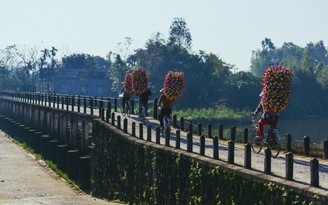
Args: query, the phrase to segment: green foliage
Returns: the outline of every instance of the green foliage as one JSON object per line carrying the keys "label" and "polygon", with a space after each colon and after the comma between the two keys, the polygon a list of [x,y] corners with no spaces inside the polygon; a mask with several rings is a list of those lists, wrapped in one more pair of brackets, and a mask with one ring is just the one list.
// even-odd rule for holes
{"label": "green foliage", "polygon": [[[218,55],[211,53],[208,54],[203,51],[195,52],[190,50],[191,40],[191,36],[184,19],[176,18],[172,25],[169,39],[164,39],[160,33],[156,33],[153,37],[146,42],[145,48],[138,49],[132,54],[126,58],[123,58],[117,54],[113,60],[112,65],[108,73],[113,82],[112,90],[118,91],[123,80],[124,75],[133,66],[137,65],[146,68],[149,74],[150,86],[154,98],[160,96],[159,92],[162,88],[164,83],[164,78],[168,71],[179,71],[184,72],[186,82],[185,91],[181,99],[173,103],[175,108],[191,108],[214,107],[220,105],[226,105],[236,108],[250,107],[257,103],[257,96],[259,92],[260,79],[247,72],[243,72],[231,73],[235,67],[223,61]],[[254,104],[251,99],[251,98],[256,100]],[[244,98],[246,100],[239,100]]]}
{"label": "green foliage", "polygon": [[227,101],[226,95],[231,87],[229,83],[224,83],[228,81],[232,66],[224,62],[217,56],[213,54],[206,54],[205,52],[201,51],[197,54],[192,53],[182,47],[168,43],[157,35],[148,42],[145,49],[138,49],[135,54],[131,55],[129,59],[133,64],[137,64],[148,69],[149,73],[152,93],[156,96],[160,95],[159,91],[163,86],[165,76],[169,70],[184,72],[186,83],[185,91],[181,99],[174,103],[177,108],[190,107],[194,108],[216,106],[220,101]]}
{"label": "green foliage", "polygon": [[171,27],[170,25],[170,38],[169,38],[171,43],[176,44],[181,47],[183,47],[190,50],[192,42],[191,34],[188,28],[187,29],[187,24],[185,20],[182,18],[174,18],[174,22],[173,20]]}
{"label": "green foliage", "polygon": [[111,90],[118,93],[121,89],[122,88],[125,74],[131,69],[127,63],[126,61],[122,60],[121,56],[118,53],[115,57],[115,61],[113,62],[111,67],[109,68],[108,75],[111,81],[112,80],[113,82]]}
{"label": "green foliage", "polygon": [[0,76],[4,79],[0,79],[1,87],[9,90],[13,90],[18,91],[16,90],[27,91],[35,91],[37,81],[39,65],[40,62],[39,59],[41,55],[39,51],[36,47],[31,48],[27,48],[24,46],[11,45],[6,47],[5,49],[0,49]]}
{"label": "green foliage", "polygon": [[80,53],[74,53],[74,54],[67,56],[63,57],[62,60],[62,68],[67,69],[85,69],[94,68],[95,66],[95,62],[93,58],[88,54]]}
{"label": "green foliage", "polygon": [[185,110],[174,110],[172,114],[176,114],[179,118],[182,117],[187,120],[191,120],[191,121],[203,119],[212,120],[223,120],[228,119],[241,120],[249,116],[250,111],[248,110],[234,110],[230,108],[224,106],[220,106],[216,108],[211,108],[191,109],[189,108]]}

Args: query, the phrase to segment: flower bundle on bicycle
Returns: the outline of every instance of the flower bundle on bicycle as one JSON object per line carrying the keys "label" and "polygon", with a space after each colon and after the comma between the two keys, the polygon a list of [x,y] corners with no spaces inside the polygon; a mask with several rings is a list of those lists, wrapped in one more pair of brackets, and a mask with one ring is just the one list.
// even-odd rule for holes
{"label": "flower bundle on bicycle", "polygon": [[172,101],[175,100],[179,99],[183,94],[185,83],[184,73],[182,72],[177,72],[169,71],[165,77],[163,92],[165,96],[167,96],[168,99]]}
{"label": "flower bundle on bicycle", "polygon": [[290,98],[291,92],[291,86],[292,82],[293,74],[291,70],[280,65],[276,66],[270,65],[266,69],[263,78],[261,98],[261,103],[264,110],[271,113],[278,113],[284,110],[288,104]]}

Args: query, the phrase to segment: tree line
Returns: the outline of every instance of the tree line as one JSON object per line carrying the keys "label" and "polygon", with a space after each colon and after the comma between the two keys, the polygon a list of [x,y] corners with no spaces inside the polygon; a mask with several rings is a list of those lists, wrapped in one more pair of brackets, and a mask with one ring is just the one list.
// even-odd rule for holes
{"label": "tree line", "polygon": [[253,110],[258,105],[264,70],[269,64],[281,64],[290,67],[294,73],[292,96],[290,102],[284,114],[288,117],[327,116],[325,105],[328,99],[328,58],[327,49],[322,41],[315,43],[310,42],[304,48],[291,43],[285,43],[279,48],[267,37],[261,43],[262,47],[252,51],[251,66],[249,71],[236,71],[235,66],[224,61],[216,54],[206,52],[202,50],[192,51],[192,36],[184,19],[175,17],[169,29],[169,38],[164,38],[162,33],[156,33],[145,43],[145,47],[134,50],[131,54],[126,54],[132,41],[131,37],[126,39],[120,52],[110,52],[106,58],[82,53],[67,55],[59,59],[56,54],[58,50],[54,47],[40,51],[35,48],[23,48],[15,45],[0,49],[0,90],[36,91],[41,79],[55,80],[60,79],[62,69],[83,69],[83,73],[79,74],[79,78],[92,80],[98,72],[94,71],[101,67],[106,69],[108,78],[111,83],[111,91],[115,97],[121,89],[124,76],[131,69],[138,66],[146,68],[149,74],[150,86],[154,98],[159,96],[159,92],[163,85],[166,73],[171,70],[184,72],[186,82],[184,96],[173,105],[178,109],[218,107],[225,106],[234,109],[244,109]]}

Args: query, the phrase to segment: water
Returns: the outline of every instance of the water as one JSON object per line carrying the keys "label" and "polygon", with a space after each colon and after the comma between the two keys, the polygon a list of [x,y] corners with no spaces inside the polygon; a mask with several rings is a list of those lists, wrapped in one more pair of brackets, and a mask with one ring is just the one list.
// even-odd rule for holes
{"label": "water", "polygon": [[[328,139],[328,118],[316,117],[311,117],[300,119],[285,119],[281,117],[278,123],[278,129],[284,140],[287,133],[288,134],[292,134],[293,143],[303,143],[304,136],[309,136],[311,144],[318,144],[322,145],[324,140]],[[245,122],[241,123],[234,123],[220,122],[223,124],[226,131],[225,138],[229,138],[230,134],[230,130],[229,130],[231,126],[236,126],[238,130],[237,133],[237,138],[242,139],[243,133],[243,128],[249,127],[251,122],[245,124]],[[217,125],[220,123],[216,121],[212,121],[212,122],[213,135],[217,135]],[[208,122],[202,122],[204,127]],[[265,127],[265,132],[267,132],[267,127]],[[205,127],[202,128],[205,129]]]}
{"label": "water", "polygon": [[294,139],[302,141],[305,135],[309,136],[312,143],[321,144],[322,144],[324,140],[328,139],[328,118],[314,117],[311,118],[287,120],[281,119],[280,119],[278,124],[278,128],[282,135],[286,135],[288,133],[292,135],[292,139]]}

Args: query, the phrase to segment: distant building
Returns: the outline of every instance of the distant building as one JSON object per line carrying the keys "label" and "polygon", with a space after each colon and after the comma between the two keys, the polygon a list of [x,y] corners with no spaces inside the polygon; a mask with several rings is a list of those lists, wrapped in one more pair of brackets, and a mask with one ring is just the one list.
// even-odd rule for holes
{"label": "distant building", "polygon": [[47,93],[49,92],[54,93],[74,95],[81,95],[102,97],[106,97],[110,96],[110,92],[111,82],[107,76],[107,68],[103,68],[97,69],[91,71],[84,69],[71,69],[65,68],[59,69],[57,68],[52,71],[48,68],[44,68],[40,70],[40,82],[37,91]]}

